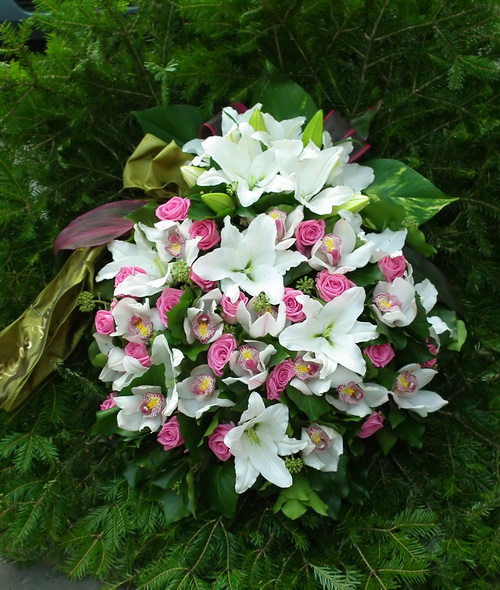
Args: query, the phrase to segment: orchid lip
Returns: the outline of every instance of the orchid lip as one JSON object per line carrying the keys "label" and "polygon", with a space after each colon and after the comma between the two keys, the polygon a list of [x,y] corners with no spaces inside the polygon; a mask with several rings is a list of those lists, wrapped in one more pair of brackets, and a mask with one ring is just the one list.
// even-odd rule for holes
{"label": "orchid lip", "polygon": [[388,293],[382,293],[374,297],[373,301],[379,310],[383,313],[391,311],[395,308],[402,309],[402,304],[399,298],[387,292]]}
{"label": "orchid lip", "polygon": [[215,390],[216,384],[215,379],[212,375],[208,374],[201,374],[194,378],[191,382],[189,386],[190,392],[199,397],[211,397]]}
{"label": "orchid lip", "polygon": [[311,426],[307,429],[307,433],[312,443],[315,445],[316,449],[320,451],[328,449],[331,445],[331,440],[328,436],[324,430],[317,426]]}
{"label": "orchid lip", "polygon": [[153,333],[153,325],[151,321],[144,317],[135,315],[130,318],[129,324],[129,328],[130,334],[134,336],[138,336],[144,340],[149,340]]}
{"label": "orchid lip", "polygon": [[362,389],[355,383],[352,381],[345,385],[341,385],[337,387],[338,397],[339,400],[349,404],[353,404],[359,402],[364,396]]}
{"label": "orchid lip", "polygon": [[417,378],[411,373],[407,371],[404,371],[399,374],[394,383],[393,387],[393,391],[401,393],[414,393],[418,390],[418,385]]}
{"label": "orchid lip", "polygon": [[147,418],[153,418],[159,415],[163,408],[164,402],[164,398],[162,394],[156,393],[146,393],[140,398],[138,405],[138,410]]}
{"label": "orchid lip", "polygon": [[209,341],[214,335],[216,331],[216,325],[214,320],[207,313],[202,313],[197,316],[193,321],[191,326],[193,332],[195,336],[200,342],[205,343]]}

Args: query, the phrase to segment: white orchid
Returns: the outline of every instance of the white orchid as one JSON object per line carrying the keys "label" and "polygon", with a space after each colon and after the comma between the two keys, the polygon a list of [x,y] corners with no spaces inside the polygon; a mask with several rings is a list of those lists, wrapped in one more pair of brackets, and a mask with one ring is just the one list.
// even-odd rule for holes
{"label": "white orchid", "polygon": [[350,415],[364,417],[372,413],[372,408],[377,407],[387,402],[389,398],[387,389],[381,385],[374,383],[364,383],[362,377],[342,367],[338,367],[336,371],[329,377],[331,385],[335,390],[335,395],[329,394],[325,396],[326,400],[336,408]]}
{"label": "white orchid", "polygon": [[219,398],[220,391],[216,388],[216,383],[214,374],[208,365],[200,365],[192,370],[190,376],[179,383],[177,389],[179,398],[178,403],[178,411],[192,418],[199,419],[204,412],[215,406],[224,407],[234,406],[234,402],[228,399]]}
{"label": "white orchid", "polygon": [[266,408],[262,397],[254,391],[249,397],[247,410],[244,411],[237,426],[233,428],[225,435],[224,440],[235,460],[236,483],[235,489],[237,493],[243,493],[253,485],[260,473],[268,481],[279,487],[284,488],[290,487],[293,482],[291,474],[287,469],[284,461],[279,457],[295,453],[305,448],[307,442],[291,438],[285,434],[288,427],[288,408],[282,404],[275,404]]}
{"label": "white orchid", "polygon": [[366,266],[370,259],[375,246],[372,242],[367,242],[356,248],[356,233],[352,226],[344,219],[340,219],[335,225],[331,233],[326,234],[313,245],[309,262],[310,266],[318,270],[325,268],[330,272],[344,274],[347,272]]}
{"label": "white orchid", "polygon": [[395,231],[386,228],[380,233],[369,233],[365,235],[366,242],[373,244],[373,252],[369,262],[375,263],[387,256],[393,257],[401,254],[407,234],[407,229]]}
{"label": "white orchid", "polygon": [[164,365],[164,377],[163,390],[165,394],[165,405],[162,413],[164,417],[170,416],[177,407],[178,399],[177,384],[176,379],[180,372],[178,368],[184,357],[183,353],[179,350],[175,348],[171,349],[164,334],[155,337],[152,345],[151,362],[154,365]]}
{"label": "white orchid", "polygon": [[332,428],[325,425],[320,425],[313,423],[307,429],[303,428],[302,431],[301,440],[307,444],[302,451],[301,455],[305,464],[315,469],[325,472],[333,472],[337,471],[340,456],[343,452],[343,440],[341,435]]}
{"label": "white orchid", "polygon": [[257,296],[263,291],[271,304],[278,304],[282,300],[284,292],[283,274],[307,259],[297,252],[276,250],[276,238],[277,232],[274,220],[262,213],[252,221],[244,233],[240,233],[236,227],[231,224],[229,216],[224,219],[224,227],[221,233],[221,247],[197,259],[192,266],[193,272],[204,280],[220,281],[222,291],[234,302],[237,298],[240,289],[253,296]]}
{"label": "white orchid", "polygon": [[132,395],[128,396],[114,396],[115,405],[121,409],[117,415],[117,423],[119,428],[129,431],[140,431],[145,428],[149,428],[153,432],[159,429],[163,421],[162,411],[165,406],[165,400],[161,392],[161,387],[157,386],[144,385],[132,388]]}
{"label": "white orchid", "polygon": [[438,410],[448,403],[438,394],[432,391],[425,390],[421,388],[427,385],[438,372],[429,368],[422,368],[419,364],[413,363],[403,367],[397,372],[399,373],[390,392],[399,408],[412,410],[420,416],[425,417],[430,413]]}
{"label": "white orchid", "polygon": [[375,287],[372,300],[373,302],[372,308],[380,321],[390,327],[404,327],[410,324],[416,318],[417,312],[417,307],[415,297],[415,289],[409,281],[403,278],[397,277],[390,283],[381,280]]}
{"label": "white orchid", "polygon": [[266,380],[268,376],[268,370],[267,366],[272,355],[276,353],[275,347],[270,344],[266,345],[264,342],[255,340],[245,340],[241,346],[230,355],[229,366],[232,373],[235,377],[231,376],[223,379],[223,382],[230,385],[236,382],[245,383],[250,391],[255,389],[263,384]]}
{"label": "white orchid", "polygon": [[154,331],[162,330],[163,325],[156,307],[150,308],[149,299],[146,299],[143,304],[130,297],[125,297],[119,301],[114,307],[112,311],[116,327],[116,330],[109,335],[114,336],[120,336],[132,342],[147,342],[152,336]]}
{"label": "white orchid", "polygon": [[377,332],[375,326],[367,322],[360,322],[356,320],[364,310],[365,293],[362,287],[353,287],[324,305],[306,295],[297,296],[297,300],[302,304],[306,320],[288,327],[279,335],[279,343],[289,350],[297,351],[304,350],[315,354],[314,358],[305,354],[305,360],[313,360],[317,358],[322,364],[320,377],[324,378],[335,370],[339,364],[359,374],[364,374],[366,365],[357,343],[367,341],[377,337]]}
{"label": "white orchid", "polygon": [[203,343],[210,343],[216,340],[222,333],[224,326],[222,317],[214,312],[221,299],[222,295],[219,289],[213,289],[198,299],[195,306],[187,309],[183,325],[188,344],[192,344],[197,340]]}

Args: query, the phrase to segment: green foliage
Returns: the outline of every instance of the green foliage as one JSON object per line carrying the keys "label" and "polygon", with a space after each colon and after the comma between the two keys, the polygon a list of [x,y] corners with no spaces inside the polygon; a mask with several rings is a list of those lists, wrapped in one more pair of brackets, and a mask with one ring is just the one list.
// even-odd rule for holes
{"label": "green foliage", "polygon": [[[148,484],[132,488],[123,480],[122,459],[108,435],[90,433],[96,410],[108,393],[98,386],[97,370],[88,363],[85,341],[66,365],[20,408],[0,415],[0,553],[14,560],[29,561],[48,554],[73,579],[89,574],[104,580],[110,588],[330,589],[334,588],[497,589],[499,573],[498,502],[498,391],[500,380],[498,225],[500,219],[498,159],[498,6],[493,0],[329,1],[251,0],[153,2],[137,0],[138,14],[125,16],[122,0],[37,0],[38,14],[31,23],[47,33],[47,51],[33,54],[27,47],[31,24],[1,26],[0,153],[0,315],[3,326],[17,318],[61,267],[64,255],[55,260],[51,252],[55,237],[74,217],[110,200],[143,196],[120,188],[123,165],[143,135],[132,112],[169,104],[190,103],[198,105],[205,120],[232,100],[264,100],[269,83],[291,80],[303,86],[315,100],[306,115],[333,108],[346,119],[356,119],[381,100],[381,107],[370,127],[370,158],[399,160],[429,180],[445,194],[458,198],[414,234],[415,243],[439,250],[433,261],[443,271],[461,300],[469,336],[459,356],[445,358],[435,387],[450,404],[427,420],[421,448],[397,442],[386,458],[374,438],[365,440],[365,452],[359,463],[358,498],[353,479],[335,523],[309,509],[306,518],[294,521],[274,512],[266,499],[245,498],[232,517],[201,513],[181,523],[168,524],[166,489]],[[405,422],[391,425],[401,437]],[[214,473],[223,491],[226,475]]]}

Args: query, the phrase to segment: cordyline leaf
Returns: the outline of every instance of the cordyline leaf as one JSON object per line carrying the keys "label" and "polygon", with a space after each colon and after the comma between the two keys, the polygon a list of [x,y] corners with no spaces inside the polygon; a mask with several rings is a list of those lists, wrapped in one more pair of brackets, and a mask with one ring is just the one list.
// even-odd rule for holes
{"label": "cordyline leaf", "polygon": [[55,255],[64,248],[72,250],[82,247],[91,247],[105,244],[133,229],[134,222],[124,217],[147,203],[143,200],[130,200],[110,203],[98,207],[74,219],[58,236],[55,241],[54,248]]}

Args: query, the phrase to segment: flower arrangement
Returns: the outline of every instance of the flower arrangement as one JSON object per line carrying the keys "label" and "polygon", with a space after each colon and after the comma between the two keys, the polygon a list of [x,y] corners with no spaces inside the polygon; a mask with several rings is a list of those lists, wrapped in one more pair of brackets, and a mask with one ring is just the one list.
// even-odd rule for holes
{"label": "flower arrangement", "polygon": [[[224,108],[219,119],[220,131],[210,122],[208,137],[165,143],[148,135],[126,165],[126,185],[142,187],[157,199],[143,204],[127,216],[133,228],[131,237],[108,242],[111,260],[98,271],[96,291],[102,307],[95,313],[91,358],[111,392],[101,405],[94,431],[122,448],[128,482],[150,485],[150,496],[162,500],[169,521],[179,520],[205,504],[227,516],[233,516],[242,493],[275,496],[274,510],[296,519],[309,510],[335,518],[341,498],[359,502],[363,497],[361,458],[366,439],[372,436],[386,453],[400,438],[415,446],[421,445],[424,419],[448,403],[430,386],[445,350],[458,350],[464,338],[464,328],[453,309],[454,301],[441,274],[425,257],[433,253],[418,227],[452,200],[404,164],[391,160],[353,163],[368,147],[354,129],[337,131],[338,118],[313,110],[305,93],[307,106],[298,116],[281,117],[258,103],[248,110],[238,104]],[[166,138],[175,137],[175,116],[186,117],[185,133],[190,134],[192,111],[167,109]]]}

